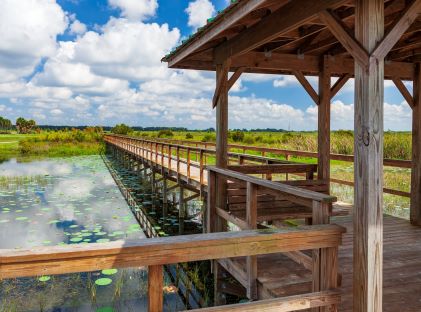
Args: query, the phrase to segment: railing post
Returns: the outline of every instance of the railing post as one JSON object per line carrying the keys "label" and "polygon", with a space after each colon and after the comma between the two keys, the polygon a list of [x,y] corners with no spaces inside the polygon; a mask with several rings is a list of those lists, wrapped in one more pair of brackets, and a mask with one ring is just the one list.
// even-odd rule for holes
{"label": "railing post", "polygon": [[[313,250],[313,292],[326,290],[337,287],[338,257],[338,248],[326,248],[324,249],[319,249]],[[313,224],[329,224],[330,219],[331,203],[320,202],[318,201],[313,201],[313,213],[312,220]],[[336,311],[336,307],[325,307],[321,308],[313,308],[311,312],[321,312]]]}
{"label": "railing post", "polygon": [[172,146],[170,145],[168,145],[168,164],[169,172],[171,171],[171,167],[172,155]]}
{"label": "railing post", "polygon": [[[246,218],[247,224],[249,229],[257,229],[257,201],[258,189],[257,185],[247,182],[246,210]],[[257,288],[257,256],[248,256],[246,261],[247,271],[247,297],[250,299],[258,299]]]}
{"label": "railing post", "polygon": [[190,148],[187,148],[187,178],[190,178],[190,170],[191,156],[191,152]]}
{"label": "railing post", "polygon": [[200,181],[200,185],[203,185],[204,179],[203,175],[204,167],[203,167],[204,165],[203,160],[204,156],[204,152],[201,148],[200,153],[200,179],[199,177]]}
{"label": "railing post", "polygon": [[179,181],[180,175],[180,148],[177,144],[176,152],[177,162],[177,181]]}
{"label": "railing post", "polygon": [[148,267],[148,312],[162,312],[163,310],[163,265],[154,265]]}

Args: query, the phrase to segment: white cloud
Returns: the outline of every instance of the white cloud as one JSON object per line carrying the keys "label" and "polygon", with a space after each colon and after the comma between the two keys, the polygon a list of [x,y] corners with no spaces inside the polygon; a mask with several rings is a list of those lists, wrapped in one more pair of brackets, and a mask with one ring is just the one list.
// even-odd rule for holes
{"label": "white cloud", "polygon": [[190,2],[188,6],[185,11],[188,15],[188,24],[190,27],[197,28],[202,26],[207,23],[207,19],[213,16],[215,12],[215,8],[210,0],[196,0],[191,2]]}
{"label": "white cloud", "polygon": [[157,0],[108,0],[111,7],[120,9],[123,17],[125,17],[131,20],[138,20],[136,21],[144,20],[149,17],[154,16],[156,11],[158,7],[158,3]]}
{"label": "white cloud", "polygon": [[0,36],[1,40],[0,49],[0,82],[12,81],[32,73],[36,65],[40,62],[41,58],[54,55],[56,48],[56,36],[62,33],[66,30],[68,22],[65,14],[59,5],[55,1],[49,0],[2,0],[0,3]]}
{"label": "white cloud", "polygon": [[86,33],[87,29],[86,25],[77,20],[74,20],[70,26],[70,33],[72,34],[79,35],[84,35],[82,34]]}

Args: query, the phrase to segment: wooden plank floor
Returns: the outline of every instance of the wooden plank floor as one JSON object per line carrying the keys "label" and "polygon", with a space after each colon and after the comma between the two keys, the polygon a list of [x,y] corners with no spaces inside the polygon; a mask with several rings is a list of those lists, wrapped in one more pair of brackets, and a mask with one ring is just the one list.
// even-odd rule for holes
{"label": "wooden plank floor", "polygon": [[[385,215],[384,220],[384,290],[383,311],[390,312],[402,311],[409,312],[421,311],[421,227],[415,227],[410,225],[409,221]],[[258,271],[259,293],[262,298],[287,296],[293,293],[303,293],[311,291],[310,272],[286,257],[279,255],[267,255],[258,257]],[[352,216],[333,218],[332,222],[339,224],[347,228],[347,232],[344,236],[343,244],[339,251],[339,264],[342,275],[342,287],[343,301],[338,311],[352,312]],[[238,258],[233,261],[244,269],[245,263],[244,258]]]}

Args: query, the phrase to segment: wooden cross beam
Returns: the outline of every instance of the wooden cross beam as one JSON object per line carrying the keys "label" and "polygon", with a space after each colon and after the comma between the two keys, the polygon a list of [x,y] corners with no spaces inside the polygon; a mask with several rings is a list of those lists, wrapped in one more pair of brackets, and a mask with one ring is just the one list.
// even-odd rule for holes
{"label": "wooden cross beam", "polygon": [[330,95],[332,99],[341,89],[352,76],[349,74],[345,74],[341,76],[332,87],[330,91]]}
{"label": "wooden cross beam", "polygon": [[294,71],[293,73],[297,79],[307,92],[316,104],[317,105],[319,105],[319,96],[317,93],[306,78],[301,71]]}
{"label": "wooden cross beam", "polygon": [[228,87],[227,85],[228,91],[229,91],[240,77],[242,74],[246,69],[245,67],[240,67],[235,71],[229,79],[228,82]]}
{"label": "wooden cross beam", "polygon": [[325,23],[331,32],[347,51],[354,57],[355,61],[365,68],[368,68],[369,62],[375,62],[379,60],[383,60],[393,47],[399,40],[405,32],[412,24],[416,19],[421,11],[421,0],[413,0],[405,9],[401,16],[397,18],[390,28],[387,34],[380,42],[374,50],[370,54],[366,49],[362,47],[358,40],[352,35],[350,30],[343,23],[332,11],[326,9],[318,13],[319,18]]}
{"label": "wooden cross beam", "polygon": [[414,108],[414,101],[413,97],[407,88],[404,84],[401,79],[395,77],[391,80],[393,81],[395,85],[401,93],[404,98],[408,104],[409,104],[412,109]]}

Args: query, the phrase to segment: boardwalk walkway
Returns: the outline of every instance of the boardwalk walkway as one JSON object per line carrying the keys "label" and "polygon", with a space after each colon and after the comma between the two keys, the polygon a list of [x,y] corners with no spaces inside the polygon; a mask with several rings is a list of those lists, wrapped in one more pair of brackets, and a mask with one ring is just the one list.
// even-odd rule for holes
{"label": "boardwalk walkway", "polygon": [[[421,228],[412,226],[408,221],[391,216],[384,215],[384,299],[383,311],[406,311],[410,312],[421,311]],[[152,142],[148,142],[141,147],[107,137],[106,141],[147,162],[151,166],[178,181],[183,181],[191,187],[206,190],[208,186],[208,173],[206,169],[205,155],[210,159],[213,151],[177,145],[165,145],[161,146]],[[257,257],[257,287],[259,299],[288,296],[294,294],[304,294],[312,291],[311,252],[305,252],[301,254],[280,254],[262,255]],[[352,311],[352,271],[353,239],[352,216],[349,212],[352,206],[334,202],[334,211],[331,222],[345,227],[347,231],[343,239],[343,243],[339,248],[339,282],[342,295],[342,303],[339,307],[339,311]],[[242,284],[247,286],[247,257],[218,260],[220,264],[228,271]],[[315,171],[309,167],[280,161],[279,164],[291,164],[291,169],[288,174],[304,174],[308,179]],[[262,166],[269,163],[266,158],[250,156],[249,161],[254,164],[258,163]],[[322,186],[313,181],[309,183],[307,179],[306,189],[317,190],[323,190]],[[230,157],[245,165],[243,160],[249,156],[235,154]],[[293,185],[305,185],[300,182],[284,181]],[[265,179],[271,178],[271,174],[263,170]],[[199,161],[191,161],[191,152],[197,157]],[[269,203],[273,203],[272,199],[260,207],[264,210]],[[276,160],[270,160],[270,164],[276,164]],[[231,218],[235,222],[234,214],[230,213]],[[235,189],[237,196],[240,189]],[[298,266],[297,261],[304,265]],[[240,226],[243,221],[237,221]]]}

